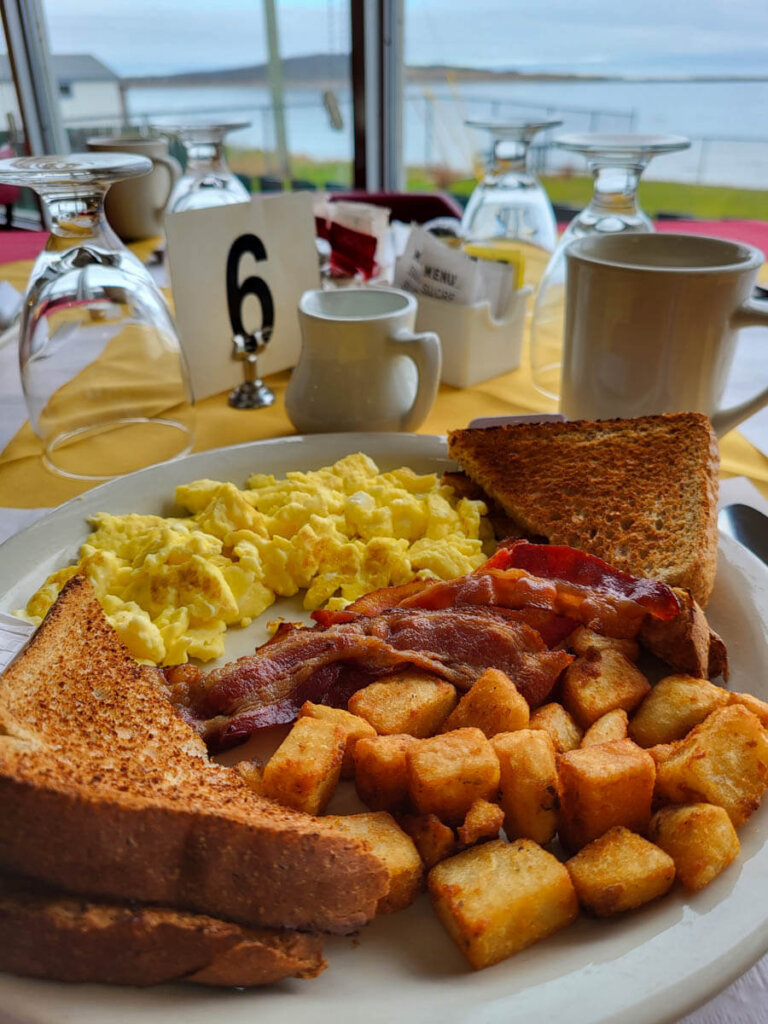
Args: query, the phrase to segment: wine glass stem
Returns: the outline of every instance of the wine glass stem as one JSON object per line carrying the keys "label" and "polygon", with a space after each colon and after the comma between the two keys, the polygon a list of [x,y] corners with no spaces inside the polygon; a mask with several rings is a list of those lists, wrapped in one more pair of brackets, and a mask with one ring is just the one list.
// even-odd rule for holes
{"label": "wine glass stem", "polygon": [[489,167],[491,173],[500,174],[515,172],[525,174],[527,162],[527,153],[529,146],[528,140],[520,140],[500,139],[495,141]]}
{"label": "wine glass stem", "polygon": [[225,159],[223,141],[208,143],[187,143],[187,150],[188,170],[210,170],[227,172],[228,168]]}
{"label": "wine glass stem", "polygon": [[595,212],[602,214],[636,216],[639,212],[637,197],[637,191],[640,177],[644,168],[644,164],[634,164],[622,166],[602,164],[598,162],[594,162],[589,165],[593,176],[593,195],[590,205]]}
{"label": "wine glass stem", "polygon": [[53,190],[40,189],[40,195],[49,216],[51,234],[47,249],[62,250],[85,242],[102,244],[109,248],[119,247],[119,243],[105,216],[104,207],[104,197],[107,190],[91,184],[88,192],[62,194]]}

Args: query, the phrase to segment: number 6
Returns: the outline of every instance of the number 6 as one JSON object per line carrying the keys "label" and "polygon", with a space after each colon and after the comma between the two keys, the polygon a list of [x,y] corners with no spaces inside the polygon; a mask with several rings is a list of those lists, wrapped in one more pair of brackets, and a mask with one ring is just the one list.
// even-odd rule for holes
{"label": "number 6", "polygon": [[[265,345],[270,339],[274,325],[274,305],[270,289],[262,278],[255,276],[248,276],[242,283],[238,282],[239,267],[242,256],[250,252],[258,263],[267,259],[266,249],[260,238],[253,234],[245,234],[238,237],[231,246],[227,259],[226,272],[226,286],[228,310],[233,336],[244,339],[246,349],[254,351]],[[261,328],[253,332],[246,331],[242,317],[242,309],[245,298],[250,294],[257,298],[261,306],[262,318]]]}

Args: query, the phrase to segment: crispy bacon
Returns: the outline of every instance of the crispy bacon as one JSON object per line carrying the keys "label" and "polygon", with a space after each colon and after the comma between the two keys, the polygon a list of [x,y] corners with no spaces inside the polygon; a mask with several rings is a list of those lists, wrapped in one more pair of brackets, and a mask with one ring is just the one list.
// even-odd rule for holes
{"label": "crispy bacon", "polygon": [[[523,541],[498,551],[491,559],[469,576],[438,583],[402,601],[400,607],[439,609],[471,604],[496,605],[512,609],[537,608],[567,617],[607,636],[634,637],[647,615],[664,620],[672,619],[679,611],[678,600],[668,587],[654,581],[640,580],[614,569],[595,557],[567,548],[529,544]],[[526,564],[536,568],[536,576],[526,569]]]}
{"label": "crispy bacon", "polygon": [[[210,747],[220,750],[244,739],[257,728],[292,721],[304,700],[333,704],[341,702],[336,689],[342,688],[346,699],[359,686],[407,664],[425,670],[465,690],[489,667],[497,667],[509,675],[532,706],[543,701],[572,657],[563,651],[549,651],[537,631],[489,608],[467,608],[443,612],[391,610],[374,617],[359,615],[354,621],[322,629],[288,631],[278,642],[274,638],[253,654],[212,672],[187,692],[187,716],[196,720]],[[359,667],[357,687],[349,667]]]}
{"label": "crispy bacon", "polygon": [[[488,667],[499,668],[513,681],[531,706],[536,706],[548,696],[561,672],[572,660],[572,656],[563,651],[549,651],[539,633],[522,622],[515,622],[498,609],[455,608],[448,611],[436,612],[393,609],[373,621],[378,632],[386,628],[388,642],[398,649],[417,649],[436,653],[447,663],[471,668],[472,683]],[[468,684],[458,683],[459,688],[466,689]]]}
{"label": "crispy bacon", "polygon": [[286,625],[253,655],[205,675],[167,672],[175,700],[187,718],[195,721],[211,747],[217,750],[241,741],[256,729],[293,720],[304,700],[343,706],[354,690],[407,664],[422,669],[467,690],[489,666],[505,671],[533,707],[545,700],[572,656],[561,650],[550,650],[580,624],[613,637],[633,637],[648,616],[664,623],[678,615],[678,598],[664,585],[623,574],[595,557],[568,548],[519,542],[502,549],[471,575],[444,582],[419,581],[366,595],[341,612],[314,612],[315,628],[299,629]]}
{"label": "crispy bacon", "polygon": [[[342,610],[315,610],[310,617],[323,627],[356,621],[359,615],[374,616],[387,610],[399,607],[409,598],[419,594],[434,585],[434,581],[415,581],[401,586],[381,589],[359,599]],[[552,612],[545,608],[527,607],[513,609],[487,605],[498,615],[510,620],[524,623],[539,632],[547,647],[554,647],[563,641],[579,624],[576,620]],[[482,601],[479,605],[470,604],[467,608],[482,607]]]}
{"label": "crispy bacon", "polygon": [[628,599],[642,606],[653,618],[665,621],[673,619],[680,610],[678,599],[669,587],[658,581],[636,577],[617,569],[598,557],[567,546],[529,543],[525,541],[519,541],[497,553],[493,558],[506,556],[509,560],[507,565],[498,567],[522,569],[534,576],[567,582],[583,587],[594,588],[607,595],[613,595],[618,599]]}

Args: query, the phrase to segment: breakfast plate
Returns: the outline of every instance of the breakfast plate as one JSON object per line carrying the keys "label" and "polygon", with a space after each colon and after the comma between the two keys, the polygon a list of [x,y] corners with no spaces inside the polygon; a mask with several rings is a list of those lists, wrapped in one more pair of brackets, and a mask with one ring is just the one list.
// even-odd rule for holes
{"label": "breakfast plate", "polygon": [[[141,1024],[162,1019],[165,1024],[195,1024],[225,1017],[233,1024],[258,1019],[266,1024],[287,1024],[309,1017],[318,1024],[348,1021],[459,1024],[513,1024],[534,1019],[567,1018],[570,1024],[633,1020],[637,1024],[676,1020],[738,977],[768,949],[768,917],[763,898],[768,882],[768,805],[754,814],[740,832],[741,854],[712,884],[696,895],[673,894],[623,918],[596,922],[584,917],[560,933],[489,969],[472,973],[434,915],[424,895],[405,912],[378,919],[356,936],[326,940],[327,971],[314,981],[290,981],[262,990],[230,992],[179,985],[140,990],[92,985],[67,985],[0,975],[0,1022],[57,1022]],[[243,483],[252,472],[272,473],[319,468],[357,450],[367,453],[385,470],[408,465],[417,472],[441,471],[450,466],[444,439],[417,435],[349,434],[286,438],[200,453],[107,483],[66,504],[0,546],[0,612],[21,607],[49,573],[71,561],[88,533],[86,518],[95,511],[169,513],[175,485],[204,477]],[[729,645],[732,664],[731,687],[768,699],[768,570],[734,541],[721,537],[716,588],[708,610],[708,619]],[[226,653],[230,659],[250,650],[266,636],[263,621],[227,634]],[[286,613],[278,603],[262,619]]]}

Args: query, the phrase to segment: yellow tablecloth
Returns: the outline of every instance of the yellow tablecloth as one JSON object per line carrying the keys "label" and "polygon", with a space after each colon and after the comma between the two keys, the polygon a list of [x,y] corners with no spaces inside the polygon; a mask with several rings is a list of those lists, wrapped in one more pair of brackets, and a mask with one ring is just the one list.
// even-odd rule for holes
{"label": "yellow tablecloth", "polygon": [[[465,426],[472,418],[556,410],[555,403],[542,398],[533,386],[525,352],[522,365],[518,370],[467,389],[442,386],[432,411],[420,433],[442,434],[451,429]],[[41,445],[27,422],[0,454],[0,506],[23,508],[54,506],[83,492],[88,487],[81,482],[62,478],[44,469],[41,458]],[[196,407],[196,451],[295,433],[284,410],[284,395],[290,373],[285,372],[267,379],[278,398],[272,407],[259,410],[236,410],[229,407],[224,394],[201,401]],[[720,443],[723,475],[747,475],[768,498],[768,460],[735,430]],[[0,277],[20,289],[24,289],[32,264],[30,260],[0,266]],[[143,258],[151,250],[152,242],[136,247],[137,254]]]}

